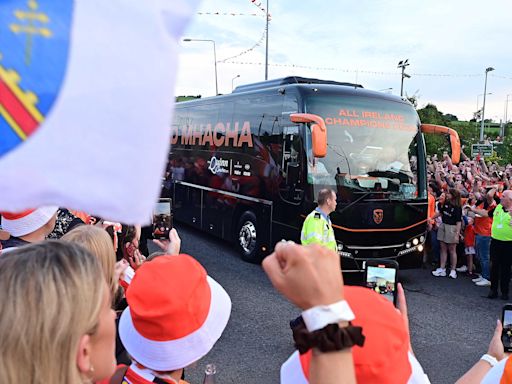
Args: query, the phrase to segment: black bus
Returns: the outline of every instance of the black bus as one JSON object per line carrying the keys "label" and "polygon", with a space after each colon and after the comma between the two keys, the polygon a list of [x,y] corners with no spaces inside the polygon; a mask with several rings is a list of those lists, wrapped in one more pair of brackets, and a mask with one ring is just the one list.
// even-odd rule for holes
{"label": "black bus", "polygon": [[[403,98],[363,89],[360,85],[296,77],[288,77],[239,87],[231,94],[177,103],[172,127],[171,148],[168,167],[169,185],[167,193],[173,198],[173,210],[175,219],[237,244],[243,259],[250,262],[259,262],[281,238],[299,241],[302,224],[307,214],[315,208],[318,191],[324,187],[337,191],[338,205],[331,217],[344,270],[361,270],[363,260],[374,258],[400,258],[416,255],[422,250],[425,239],[427,214],[427,191],[425,146],[419,118],[413,106]],[[426,131],[451,134],[454,157],[457,150],[458,135],[446,127],[424,126]]]}

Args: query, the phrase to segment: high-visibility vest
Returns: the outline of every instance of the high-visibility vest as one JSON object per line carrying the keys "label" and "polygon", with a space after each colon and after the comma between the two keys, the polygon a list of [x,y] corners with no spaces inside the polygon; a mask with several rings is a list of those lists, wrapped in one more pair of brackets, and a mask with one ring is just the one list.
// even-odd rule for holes
{"label": "high-visibility vest", "polygon": [[302,245],[315,244],[319,244],[324,246],[333,251],[337,251],[337,244],[335,238],[333,229],[330,221],[326,215],[322,213],[319,209],[314,209],[306,218],[303,225],[301,235],[301,241]]}
{"label": "high-visibility vest", "polygon": [[492,228],[491,233],[493,239],[504,241],[512,241],[512,227],[510,226],[511,218],[510,213],[505,211],[504,210],[502,205],[498,204],[494,211],[493,216]]}

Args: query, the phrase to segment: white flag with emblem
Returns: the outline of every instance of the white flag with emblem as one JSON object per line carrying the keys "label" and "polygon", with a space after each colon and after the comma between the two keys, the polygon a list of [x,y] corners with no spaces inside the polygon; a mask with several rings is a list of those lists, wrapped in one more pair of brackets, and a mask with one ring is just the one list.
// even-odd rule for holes
{"label": "white flag with emblem", "polygon": [[197,4],[198,0],[154,0],[136,1],[114,0],[7,0],[0,2],[0,211],[18,211],[43,205],[57,205],[128,223],[146,223],[159,194],[168,151],[177,61],[177,41]]}

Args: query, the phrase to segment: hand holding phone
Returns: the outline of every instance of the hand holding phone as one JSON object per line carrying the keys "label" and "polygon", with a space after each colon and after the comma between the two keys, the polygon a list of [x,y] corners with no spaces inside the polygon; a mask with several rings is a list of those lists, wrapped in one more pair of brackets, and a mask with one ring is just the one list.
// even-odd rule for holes
{"label": "hand holding phone", "polygon": [[501,340],[503,344],[504,350],[506,352],[512,352],[512,304],[505,304],[502,309],[502,327],[503,325],[501,336]]}
{"label": "hand holding phone", "polygon": [[171,205],[172,201],[168,198],[162,198],[156,205],[153,214],[153,237],[156,239],[169,239],[169,233],[172,228],[172,224]]}
{"label": "hand holding phone", "polygon": [[398,263],[393,260],[369,260],[365,262],[365,286],[382,295],[396,306],[397,302],[397,279]]}
{"label": "hand holding phone", "polygon": [[169,234],[169,240],[165,240],[161,239],[162,240],[154,239],[153,242],[158,245],[163,252],[166,252],[171,255],[176,255],[180,253],[181,244],[181,240],[175,228],[172,228]]}

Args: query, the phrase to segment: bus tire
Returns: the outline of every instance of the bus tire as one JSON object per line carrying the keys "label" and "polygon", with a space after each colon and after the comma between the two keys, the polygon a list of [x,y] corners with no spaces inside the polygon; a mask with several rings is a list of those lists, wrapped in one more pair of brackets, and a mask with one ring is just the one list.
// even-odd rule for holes
{"label": "bus tire", "polygon": [[261,262],[261,256],[259,250],[259,241],[257,235],[258,231],[256,215],[250,211],[246,211],[241,216],[238,223],[235,235],[235,240],[240,251],[242,260],[250,263],[257,264]]}

